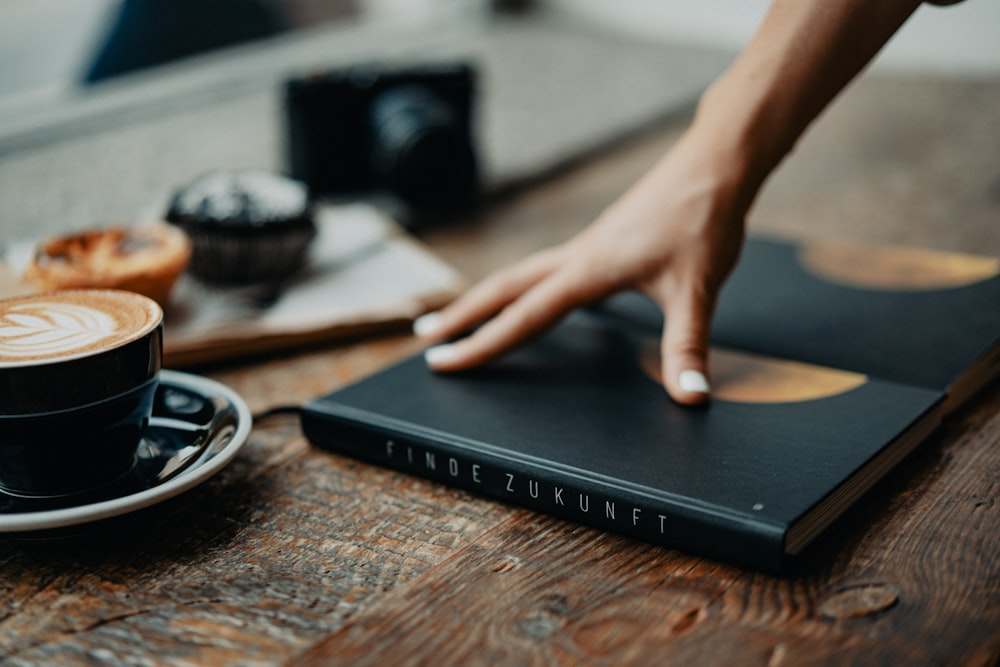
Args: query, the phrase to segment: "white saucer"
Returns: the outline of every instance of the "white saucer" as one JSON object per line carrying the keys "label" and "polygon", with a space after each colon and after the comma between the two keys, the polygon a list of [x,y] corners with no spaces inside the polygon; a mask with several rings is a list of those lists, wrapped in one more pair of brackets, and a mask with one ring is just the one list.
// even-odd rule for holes
{"label": "white saucer", "polygon": [[[230,462],[245,443],[252,428],[252,417],[246,404],[240,396],[224,385],[203,377],[164,369],[160,375],[160,386],[148,437],[144,437],[141,452],[146,452],[147,462],[156,461],[158,476],[143,470],[143,453],[129,483],[148,487],[121,494],[90,502],[83,496],[47,500],[23,499],[0,492],[0,533],[14,533],[46,530],[88,523],[137,511],[176,496],[204,482]],[[190,461],[182,460],[174,473],[168,467],[180,457],[165,458],[163,448],[167,454],[194,451]],[[57,505],[50,508],[22,512],[18,507]],[[183,403],[186,397],[191,398],[198,412],[190,412]],[[182,446],[174,450],[161,444]]]}

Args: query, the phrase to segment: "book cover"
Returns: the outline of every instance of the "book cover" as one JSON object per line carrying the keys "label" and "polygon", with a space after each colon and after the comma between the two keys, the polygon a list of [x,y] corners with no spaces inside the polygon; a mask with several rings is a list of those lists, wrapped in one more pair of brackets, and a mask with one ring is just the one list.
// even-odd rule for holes
{"label": "book cover", "polygon": [[[711,335],[712,345],[860,373],[886,380],[945,391],[948,411],[955,409],[1000,372],[1000,258],[891,246],[869,246],[830,242],[802,245],[774,239],[750,238],[718,302]],[[642,295],[624,292],[595,307],[635,326],[658,330],[664,321],[661,312]]]}
{"label": "book cover", "polygon": [[955,407],[1000,371],[1000,258],[891,246],[869,246],[831,242],[801,245],[775,240],[751,239],[720,299],[711,339],[718,345],[862,373],[872,377],[946,391]]}
{"label": "book cover", "polygon": [[[973,331],[980,353],[955,361],[945,382],[924,383],[880,377],[863,366],[839,368],[813,363],[799,349],[784,358],[760,355],[751,345],[715,349],[712,358],[713,401],[706,409],[685,409],[669,401],[657,380],[660,318],[650,303],[624,296],[603,306],[576,313],[539,340],[482,369],[456,375],[435,375],[419,356],[309,404],[302,416],[304,433],[312,442],[363,460],[438,480],[509,502],[708,557],[769,572],[782,572],[820,533],[905,456],[937,425],[945,405],[946,390],[962,372],[962,363],[975,364],[997,333]],[[767,302],[780,297],[752,290],[758,278],[743,267],[756,264],[770,271],[799,271],[799,262],[752,261],[760,248],[767,252],[787,244],[751,241],[733,280],[752,283],[745,298]],[[821,306],[794,312],[800,327],[812,316],[828,321],[828,310],[854,308],[853,286],[835,286],[843,298],[825,297]],[[838,346],[840,325],[831,323],[810,341],[815,351]],[[719,319],[724,328],[741,316],[728,310],[749,307],[733,300],[720,302]],[[990,286],[966,307],[976,312],[986,309],[999,292]],[[767,351],[784,349],[781,326],[771,325],[776,338]],[[816,288],[814,282],[786,280],[806,292]],[[919,329],[896,330],[895,336],[919,334]]]}

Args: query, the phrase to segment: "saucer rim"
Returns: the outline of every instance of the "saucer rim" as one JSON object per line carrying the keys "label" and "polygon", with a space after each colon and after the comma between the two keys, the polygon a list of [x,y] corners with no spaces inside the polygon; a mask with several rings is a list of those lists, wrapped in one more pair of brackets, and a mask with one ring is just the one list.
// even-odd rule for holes
{"label": "saucer rim", "polygon": [[0,514],[0,534],[47,530],[89,523],[126,514],[149,507],[181,494],[204,482],[229,464],[246,442],[252,429],[252,416],[244,399],[227,386],[209,378],[184,372],[164,369],[160,371],[160,382],[199,393],[203,396],[223,399],[237,412],[236,430],[228,443],[214,456],[200,464],[196,464],[163,483],[141,491],[93,503],[51,510],[5,514]]}

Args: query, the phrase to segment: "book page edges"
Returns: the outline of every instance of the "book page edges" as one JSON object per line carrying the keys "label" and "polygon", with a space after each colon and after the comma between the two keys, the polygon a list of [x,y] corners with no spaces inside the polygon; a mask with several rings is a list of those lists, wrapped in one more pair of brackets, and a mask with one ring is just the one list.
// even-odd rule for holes
{"label": "book page edges", "polygon": [[789,528],[785,538],[785,552],[792,556],[799,554],[830,525],[882,479],[937,429],[945,413],[945,401],[941,399],[919,417],[902,433],[880,451]]}

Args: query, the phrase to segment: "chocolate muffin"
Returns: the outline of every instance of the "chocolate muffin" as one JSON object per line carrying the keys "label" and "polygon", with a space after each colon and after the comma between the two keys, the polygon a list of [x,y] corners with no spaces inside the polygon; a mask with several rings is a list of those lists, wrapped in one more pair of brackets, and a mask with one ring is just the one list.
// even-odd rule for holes
{"label": "chocolate muffin", "polygon": [[193,253],[188,272],[208,283],[239,284],[280,281],[304,265],[308,246],[317,233],[307,187],[299,181],[261,170],[211,172],[175,192],[166,219],[186,232],[192,241]]}

